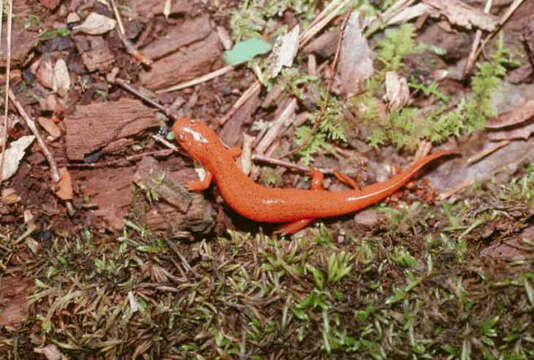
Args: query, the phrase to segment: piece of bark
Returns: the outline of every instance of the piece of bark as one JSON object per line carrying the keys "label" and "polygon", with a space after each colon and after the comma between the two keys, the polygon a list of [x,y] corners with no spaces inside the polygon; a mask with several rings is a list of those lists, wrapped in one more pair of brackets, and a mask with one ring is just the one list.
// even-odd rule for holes
{"label": "piece of bark", "polygon": [[232,116],[224,125],[219,135],[225,144],[232,146],[236,145],[241,139],[241,135],[243,131],[243,125],[250,123],[252,119],[252,116],[257,109],[261,105],[261,100],[259,96],[261,91],[261,87],[258,87],[254,93]]}
{"label": "piece of bark", "polygon": [[122,228],[125,214],[126,216],[132,202],[132,192],[130,187],[133,181],[134,170],[131,168],[103,169],[76,171],[73,172],[77,183],[81,184],[82,191],[84,195],[90,196],[90,202],[98,207],[94,211],[95,215],[102,218],[112,229],[118,230]]}
{"label": "piece of bark", "polygon": [[155,110],[144,105],[140,101],[129,99],[122,99],[116,102],[97,103],[89,105],[78,105],[73,113],[65,116],[64,121],[66,129],[66,145],[68,158],[71,160],[82,160],[86,154],[90,153],[118,139],[136,134],[148,128],[159,125],[159,121],[154,116]]}
{"label": "piece of bark", "polygon": [[73,38],[77,48],[81,55],[84,64],[90,72],[98,70],[105,72],[106,70],[110,69],[115,59],[114,55],[109,48],[107,42],[101,36],[83,35],[75,35]]}
{"label": "piece of bark", "polygon": [[[18,67],[24,63],[27,58],[29,53],[38,43],[38,33],[29,31],[24,28],[24,21],[13,21],[12,28],[11,64],[12,68]],[[2,28],[2,35],[0,43],[0,67],[5,67],[6,65],[7,44],[6,37],[8,32],[7,31],[6,21],[4,21]],[[18,13],[14,12],[18,17]]]}
{"label": "piece of bark", "polygon": [[165,169],[161,166],[157,160],[152,157],[145,156],[138,165],[137,170],[134,176],[134,182],[145,191],[157,194],[157,196],[175,207],[183,213],[187,211],[191,204],[192,199],[190,194],[182,185],[174,180]]}
{"label": "piece of bark", "polygon": [[34,290],[33,280],[31,279],[12,277],[3,277],[0,281],[0,310],[0,326],[13,326],[25,320],[29,313],[29,308],[28,297]]}
{"label": "piece of bark", "polygon": [[213,70],[216,64],[221,63],[219,61],[221,54],[220,42],[216,32],[212,32],[209,36],[202,40],[185,47],[174,53],[155,62],[150,70],[141,73],[140,78],[142,85],[150,89],[160,89],[169,87],[185,81],[190,80]]}
{"label": "piece of bark", "polygon": [[[128,5],[136,12],[141,16],[147,18],[151,18],[155,15],[163,14],[165,9],[165,5],[166,1],[158,0],[129,0]],[[191,11],[196,2],[191,0],[171,0],[170,15],[182,14],[187,13]]]}
{"label": "piece of bark", "polygon": [[153,41],[141,49],[144,55],[154,60],[161,58],[176,51],[182,47],[204,39],[212,32],[208,14],[194,18],[185,20],[182,24],[171,26],[168,27],[167,33],[163,36]]}

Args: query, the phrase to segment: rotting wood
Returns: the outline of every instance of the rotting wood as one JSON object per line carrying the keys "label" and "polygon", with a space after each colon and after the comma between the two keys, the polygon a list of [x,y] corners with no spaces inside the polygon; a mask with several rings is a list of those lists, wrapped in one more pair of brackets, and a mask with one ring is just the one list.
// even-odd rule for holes
{"label": "rotting wood", "polygon": [[97,103],[89,105],[77,106],[72,114],[67,115],[64,120],[66,131],[66,141],[67,155],[70,160],[82,160],[86,154],[90,153],[118,139],[136,134],[150,127],[158,126],[159,122],[154,116],[155,110],[143,105],[140,101],[129,99],[122,99],[116,102]]}
{"label": "rotting wood", "polygon": [[191,204],[192,198],[190,194],[179,182],[175,181],[169,173],[161,166],[157,160],[148,156],[143,158],[138,165],[137,170],[134,175],[134,182],[145,191],[149,192],[156,195],[175,207],[184,214],[187,211]]}

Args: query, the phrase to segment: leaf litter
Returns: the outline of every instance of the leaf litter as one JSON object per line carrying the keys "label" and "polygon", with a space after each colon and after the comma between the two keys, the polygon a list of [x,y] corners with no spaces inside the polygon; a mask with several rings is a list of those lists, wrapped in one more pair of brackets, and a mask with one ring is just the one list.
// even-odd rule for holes
{"label": "leaf litter", "polygon": [[[534,303],[532,225],[533,195],[531,93],[525,90],[528,73],[508,83],[510,71],[529,66],[528,43],[520,38],[532,22],[532,2],[496,3],[489,14],[483,13],[481,2],[367,2],[354,12],[348,1],[253,1],[209,7],[202,2],[149,0],[118,7],[118,15],[101,2],[17,3],[21,21],[15,22],[12,65],[21,75],[10,84],[16,100],[49,136],[37,145],[19,152],[12,177],[4,181],[0,206],[0,351],[9,358],[296,358],[452,358],[533,357],[531,310]],[[426,176],[384,203],[353,216],[329,220],[289,240],[264,235],[264,227],[236,216],[220,201],[216,191],[188,196],[182,185],[195,178],[191,161],[166,148],[169,120],[185,116],[200,119],[217,128],[228,146],[248,142],[245,162],[253,178],[268,185],[306,187],[308,164],[325,170],[342,169],[365,184],[391,176],[393,166],[405,164],[421,140],[431,141],[439,148],[460,147],[464,156],[429,166]],[[272,55],[245,55],[245,62],[200,82],[194,81],[224,68],[222,51],[225,32],[234,43],[254,37],[271,44],[280,40]],[[484,30],[476,68],[469,79],[460,74],[476,29]],[[5,135],[8,150],[30,134],[24,122],[9,122]],[[51,180],[47,151],[59,164],[60,182]],[[196,85],[165,93],[153,92],[190,81]],[[326,183],[332,190],[344,187],[329,178]],[[499,23],[508,37],[494,36]],[[126,27],[121,36],[114,28],[122,21]],[[417,39],[431,27],[440,31],[427,32],[424,43]],[[508,21],[504,20],[518,4],[519,8]],[[332,92],[340,86],[343,99]],[[36,33],[45,34],[37,45]]]}

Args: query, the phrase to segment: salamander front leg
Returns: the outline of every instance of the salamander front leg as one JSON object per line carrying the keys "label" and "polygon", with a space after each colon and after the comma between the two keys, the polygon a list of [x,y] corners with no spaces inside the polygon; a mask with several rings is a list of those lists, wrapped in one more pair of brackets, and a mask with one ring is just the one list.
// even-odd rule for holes
{"label": "salamander front leg", "polygon": [[190,191],[202,191],[207,189],[210,185],[212,181],[213,177],[213,176],[210,172],[206,171],[205,175],[203,180],[192,181],[188,183],[187,188]]}

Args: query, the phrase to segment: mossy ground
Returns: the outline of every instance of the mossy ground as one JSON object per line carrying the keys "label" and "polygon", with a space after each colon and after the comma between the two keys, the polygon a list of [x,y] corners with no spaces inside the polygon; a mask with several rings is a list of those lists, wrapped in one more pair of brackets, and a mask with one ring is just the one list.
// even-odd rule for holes
{"label": "mossy ground", "polygon": [[508,186],[491,185],[472,190],[472,197],[453,205],[400,204],[394,208],[380,206],[386,214],[385,221],[373,229],[362,229],[357,236],[333,236],[325,225],[317,225],[311,235],[288,239],[232,232],[228,236],[187,243],[156,237],[130,222],[120,237],[111,237],[88,229],[75,238],[52,238],[39,241],[41,246],[33,247],[31,237],[16,245],[15,234],[1,246],[0,259],[3,267],[16,260],[17,267],[11,268],[13,275],[35,279],[36,290],[31,297],[31,315],[20,327],[0,329],[2,359],[30,359],[34,347],[52,343],[72,359],[215,359],[316,359],[320,358],[403,359],[532,359],[534,355],[534,296],[533,243],[524,242],[526,258],[516,261],[482,258],[479,251],[491,242],[517,237],[532,220],[534,173],[532,167]]}

